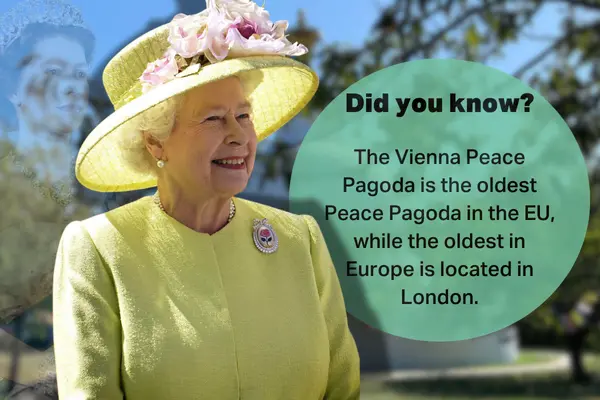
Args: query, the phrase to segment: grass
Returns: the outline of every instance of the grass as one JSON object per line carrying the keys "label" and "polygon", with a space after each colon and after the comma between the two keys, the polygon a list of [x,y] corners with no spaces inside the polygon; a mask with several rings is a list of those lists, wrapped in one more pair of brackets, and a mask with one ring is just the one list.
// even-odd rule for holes
{"label": "grass", "polygon": [[521,351],[518,358],[513,363],[507,364],[492,364],[481,368],[490,368],[505,367],[509,368],[515,365],[523,365],[543,363],[548,362],[552,360],[554,356],[542,352],[534,351]]}
{"label": "grass", "polygon": [[[421,381],[389,382],[377,382],[363,380],[361,400],[488,400],[556,400],[560,399],[571,400],[600,400],[600,381],[587,386],[572,385],[565,371],[554,373],[543,373],[536,375],[518,375],[507,377],[467,379],[463,378]],[[516,364],[521,365],[549,361],[548,356],[533,352],[523,352]],[[586,365],[593,372],[600,374],[600,356],[587,356]]]}
{"label": "grass", "polygon": [[374,382],[363,382],[361,400],[474,400],[555,400],[559,399],[580,400],[595,400],[600,399],[600,384],[595,384],[585,387],[571,385],[567,377],[561,374],[547,374],[539,376],[523,376],[483,379],[465,379],[413,382],[378,383]]}
{"label": "grass", "polygon": [[553,356],[551,355],[533,351],[521,351],[519,356],[515,363],[515,364],[520,365],[533,364],[537,363],[546,362],[552,360]]}
{"label": "grass", "polygon": [[[556,400],[560,399],[571,400],[600,400],[600,382],[585,387],[572,385],[565,372],[543,374],[492,378],[484,378],[470,379],[464,378],[422,381],[390,382],[362,381],[361,400]],[[540,353],[524,351],[515,364],[522,365],[549,361],[549,356]],[[600,356],[587,356],[586,363],[590,370],[600,374]],[[36,364],[33,360],[23,359],[23,367],[27,368],[28,360],[39,366],[39,359]]]}

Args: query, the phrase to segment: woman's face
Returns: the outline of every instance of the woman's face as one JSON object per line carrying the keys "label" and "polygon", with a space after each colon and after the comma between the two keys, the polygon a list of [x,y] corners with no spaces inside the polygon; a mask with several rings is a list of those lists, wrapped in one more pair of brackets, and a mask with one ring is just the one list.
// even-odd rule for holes
{"label": "woman's face", "polygon": [[232,196],[244,191],[254,167],[257,140],[255,131],[250,116],[250,106],[247,101],[240,80],[234,77],[204,85],[189,92],[185,96],[173,131],[163,145],[163,159],[168,160],[165,170],[182,188],[197,188],[205,195]]}
{"label": "woman's face", "polygon": [[84,48],[76,41],[63,36],[53,36],[38,41],[34,47],[32,53],[26,57],[21,69],[21,75],[14,101],[20,105],[21,117],[32,131],[49,131],[54,134],[67,135],[78,129],[83,121],[88,100],[88,66]]}

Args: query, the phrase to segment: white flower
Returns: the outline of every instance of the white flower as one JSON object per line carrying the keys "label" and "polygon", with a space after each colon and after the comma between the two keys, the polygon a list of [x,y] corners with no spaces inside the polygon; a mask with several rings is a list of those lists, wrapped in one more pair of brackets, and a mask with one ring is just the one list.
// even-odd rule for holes
{"label": "white flower", "polygon": [[288,25],[287,21],[271,22],[269,13],[262,7],[250,0],[207,0],[207,9],[201,13],[192,15],[179,14],[174,17],[169,29],[168,40],[171,46],[162,58],[150,64],[139,79],[143,84],[144,91],[152,87],[174,79],[180,71],[176,56],[188,59],[203,54],[210,63],[216,63],[225,59],[230,55],[237,57],[276,54],[290,56],[298,56],[307,53],[308,49],[303,45],[290,42],[285,35]]}
{"label": "white flower", "polygon": [[227,31],[226,40],[229,45],[230,50],[238,56],[265,54],[276,54],[292,56],[303,55],[309,51],[306,47],[296,43],[292,44],[285,36],[285,32],[289,25],[287,21],[279,21],[273,23],[268,12],[251,0],[214,0],[214,6],[220,13],[224,13],[227,19],[232,21]]}
{"label": "white flower", "polygon": [[184,14],[178,14],[173,19],[170,28],[168,40],[172,49],[176,51],[179,55],[185,58],[190,58],[202,52],[206,49],[206,17],[200,14],[192,15],[188,16]]}
{"label": "white flower", "polygon": [[231,23],[222,13],[215,9],[208,9],[206,40],[206,49],[204,53],[207,59],[212,63],[224,60],[227,56],[229,51],[229,45],[226,41],[226,36],[227,30]]}
{"label": "white flower", "polygon": [[175,53],[172,51],[167,51],[163,57],[154,62],[148,64],[140,79],[143,85],[143,91],[145,92],[153,87],[172,80],[179,71],[177,63],[175,59]]}
{"label": "white flower", "polygon": [[230,45],[230,49],[237,57],[262,54],[266,55],[273,54],[278,54],[291,56],[304,55],[308,50],[306,47],[297,43],[293,44],[285,38],[276,39],[271,34],[263,34],[261,35],[255,34],[246,39],[237,29],[233,28],[228,31],[227,40]]}
{"label": "white flower", "polygon": [[234,21],[242,17],[244,20],[251,21],[256,24],[259,34],[271,32],[272,24],[269,12],[251,0],[213,0],[214,7],[226,16],[229,20]]}

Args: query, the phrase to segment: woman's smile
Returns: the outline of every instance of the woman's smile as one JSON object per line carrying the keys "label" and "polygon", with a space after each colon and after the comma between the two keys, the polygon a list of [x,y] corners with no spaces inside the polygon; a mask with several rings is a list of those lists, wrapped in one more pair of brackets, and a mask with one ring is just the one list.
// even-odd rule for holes
{"label": "woman's smile", "polygon": [[[341,286],[323,234],[315,218],[244,199],[255,165],[259,138],[264,139],[298,115],[317,90],[319,78],[310,67],[286,57],[305,54],[309,49],[286,38],[287,21],[270,22],[268,12],[252,0],[206,0],[206,10],[194,15],[177,14],[171,22],[148,32],[126,46],[106,65],[103,82],[109,99],[113,99],[117,110],[94,128],[79,152],[75,176],[89,190],[111,192],[158,186],[155,194],[69,224],[61,236],[53,265],[53,332],[58,398],[157,400],[196,398],[264,400],[356,400],[360,398],[360,358],[349,324]],[[65,96],[60,105],[74,105],[76,99]],[[134,119],[125,109],[129,105],[137,108]],[[148,65],[142,74],[130,73],[143,64]],[[153,50],[165,51],[159,60]]]}
{"label": "woman's smile", "polygon": [[246,169],[245,158],[241,157],[229,157],[213,160],[212,162],[214,165],[220,168],[239,170],[242,169]]}

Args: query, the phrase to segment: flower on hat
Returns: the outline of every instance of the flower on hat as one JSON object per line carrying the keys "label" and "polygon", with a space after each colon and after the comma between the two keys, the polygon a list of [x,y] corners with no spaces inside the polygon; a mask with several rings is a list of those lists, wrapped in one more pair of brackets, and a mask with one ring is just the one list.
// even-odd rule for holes
{"label": "flower on hat", "polygon": [[146,90],[150,87],[159,85],[169,81],[179,72],[179,67],[175,58],[176,54],[174,51],[168,51],[163,57],[153,62],[148,64],[147,68],[140,79],[148,85],[143,88]]}
{"label": "flower on hat", "polygon": [[204,61],[215,63],[223,60],[232,55],[239,57],[254,55],[275,55],[298,56],[309,52],[304,45],[290,42],[285,35],[288,25],[288,21],[278,21],[274,23],[270,20],[270,14],[262,7],[250,0],[207,0],[207,9],[195,15],[177,14],[171,22],[168,39],[170,47],[160,59],[150,63],[140,78],[144,92],[184,74],[187,69]]}
{"label": "flower on hat", "polygon": [[184,14],[178,14],[172,20],[177,23],[172,24],[168,40],[171,45],[171,48],[175,53],[187,58],[195,56],[200,50],[204,48],[207,35],[205,29],[201,30],[198,27],[206,25],[206,19],[196,15],[188,16]]}

